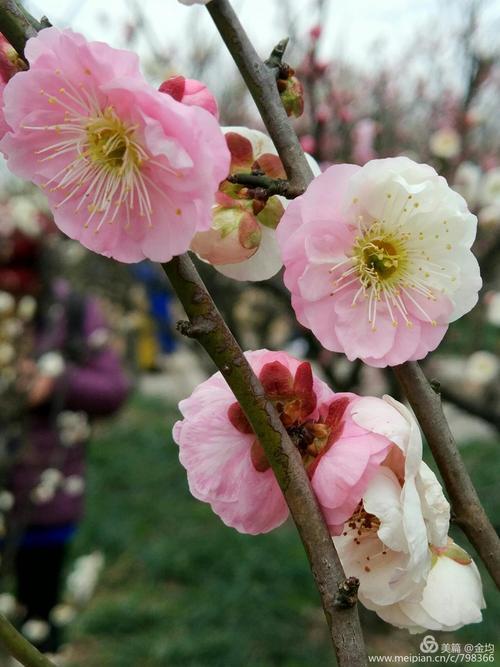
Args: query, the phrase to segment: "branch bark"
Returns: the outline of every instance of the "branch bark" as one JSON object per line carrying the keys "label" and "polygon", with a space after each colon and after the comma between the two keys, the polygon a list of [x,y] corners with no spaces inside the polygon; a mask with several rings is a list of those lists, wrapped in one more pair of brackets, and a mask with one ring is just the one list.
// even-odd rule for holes
{"label": "branch bark", "polygon": [[[395,373],[420,422],[444,481],[455,514],[462,517],[461,526],[485,564],[497,585],[500,586],[498,536],[481,506],[476,492],[452,436],[438,398],[437,404],[430,394],[431,390],[418,364],[409,362],[397,367]],[[242,75],[251,93],[278,152],[290,181],[296,188],[306,188],[312,179],[312,175],[297,137],[287,117],[277,93],[273,71],[266,67],[255,51],[228,0],[213,0],[207,4],[207,8]],[[431,408],[433,416],[431,421],[425,408]],[[478,527],[474,528],[475,521],[479,521]]]}
{"label": "branch bark", "polygon": [[273,178],[268,176],[259,174],[241,172],[230,175],[227,179],[230,183],[242,185],[254,190],[256,189],[261,192],[262,196],[266,198],[276,195],[282,196],[288,199],[296,198],[304,193],[304,188],[293,187],[287,179]]}
{"label": "branch bark", "polygon": [[41,653],[13,627],[11,623],[4,616],[0,614],[0,641],[7,649],[20,663],[26,667],[55,667],[54,663]]}
{"label": "branch bark", "polygon": [[231,5],[229,0],[212,0],[206,6],[218,30],[237,66],[253,98],[278,152],[292,187],[306,189],[313,176],[297,137],[283,107],[277,88],[275,70],[264,63],[255,50]]}
{"label": "branch bark", "polygon": [[271,402],[267,399],[263,389],[219,312],[189,257],[182,255],[163,265],[165,271],[190,320],[189,324],[181,323],[183,333],[197,339],[220,370],[244,411],[264,449],[285,497],[305,548],[316,584],[319,591],[340,667],[360,667],[366,664],[364,645],[356,607],[357,583],[346,579],[339,559],[310,485],[298,451],[291,442]]}
{"label": "branch bark", "polygon": [[39,30],[49,25],[46,19],[39,22],[31,16],[17,0],[1,0],[0,5],[0,31],[26,63],[24,55],[24,49],[27,39],[36,35]]}
{"label": "branch bark", "polygon": [[428,442],[441,474],[450,499],[455,519],[476,549],[496,584],[500,587],[500,541],[484,510],[462,459],[443,413],[439,394],[431,387],[419,365],[414,362],[407,362],[402,365],[394,367],[394,372],[413,409]]}

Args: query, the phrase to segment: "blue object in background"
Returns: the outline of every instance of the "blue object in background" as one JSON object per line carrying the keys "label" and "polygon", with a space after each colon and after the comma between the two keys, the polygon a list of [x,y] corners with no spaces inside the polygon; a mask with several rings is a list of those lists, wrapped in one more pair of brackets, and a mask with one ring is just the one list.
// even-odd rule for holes
{"label": "blue object in background", "polygon": [[140,263],[131,265],[131,271],[134,277],[145,286],[150,306],[150,313],[156,324],[156,334],[160,349],[163,353],[169,354],[176,350],[177,342],[172,333],[172,316],[171,311],[172,295],[167,286],[163,276],[154,265],[149,262],[145,261]]}

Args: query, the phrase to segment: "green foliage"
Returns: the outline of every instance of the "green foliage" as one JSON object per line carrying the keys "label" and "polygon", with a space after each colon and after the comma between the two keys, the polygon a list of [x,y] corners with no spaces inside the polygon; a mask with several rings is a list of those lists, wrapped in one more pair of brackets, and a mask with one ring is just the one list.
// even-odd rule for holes
{"label": "green foliage", "polygon": [[[242,535],[224,526],[205,504],[192,498],[170,434],[176,411],[158,401],[136,396],[115,422],[101,426],[90,448],[89,492],[87,516],[74,549],[79,554],[102,548],[106,557],[106,568],[95,596],[71,628],[69,637],[79,653],[71,667],[307,667],[334,663],[325,624],[300,540],[290,523],[268,535],[256,537]],[[393,654],[417,653],[421,636],[411,637],[405,632],[391,630],[367,612],[364,619],[370,652]],[[481,627],[473,626],[453,635],[435,633],[439,641],[494,642],[495,633],[493,607]],[[464,450],[478,482],[488,485],[494,480],[491,467],[481,465],[485,445],[475,445]],[[467,546],[462,536],[459,543]]]}

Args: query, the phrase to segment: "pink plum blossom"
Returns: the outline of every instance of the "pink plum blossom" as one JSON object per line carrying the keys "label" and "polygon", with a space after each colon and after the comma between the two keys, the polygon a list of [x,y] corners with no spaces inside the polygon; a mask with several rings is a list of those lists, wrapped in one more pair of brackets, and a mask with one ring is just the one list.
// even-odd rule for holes
{"label": "pink plum blossom", "polygon": [[387,396],[383,398],[360,398],[351,411],[351,416],[356,425],[391,440],[393,447],[368,483],[359,506],[347,522],[341,535],[333,538],[346,573],[360,579],[359,600],[387,622],[420,633],[423,629],[450,630],[481,620],[481,609],[484,605],[479,574],[469,556],[448,538],[450,508],[435,475],[422,460],[422,441],[418,426],[410,412],[401,404]]}
{"label": "pink plum blossom", "polygon": [[226,176],[229,165],[229,153],[217,121],[203,109],[182,104],[154,89],[145,82],[139,70],[137,56],[99,42],[87,42],[84,37],[69,30],[46,28],[28,42],[25,50],[31,68],[14,76],[4,90],[5,117],[10,129],[0,144],[12,172],[37,184],[46,192],[57,226],[69,236],[95,252],[126,262],[140,261],[146,257],[155,261],[166,261],[186,251],[195,233],[211,226],[211,209],[219,182]]}
{"label": "pink plum blossom", "polygon": [[363,164],[376,157],[374,146],[375,139],[378,131],[378,125],[373,119],[365,118],[357,122],[353,129],[353,157],[357,163]]}
{"label": "pink plum blossom", "polygon": [[[301,455],[320,505],[332,534],[338,534],[347,518],[353,514],[367,485],[392,445],[388,439],[358,426],[351,416],[359,399],[355,394],[334,393],[320,380],[313,375],[309,363],[301,362],[285,353],[260,350],[245,355],[277,409],[284,425]],[[186,469],[190,491],[197,498],[209,504],[225,523],[241,532],[253,534],[268,532],[283,523],[288,515],[288,508],[262,447],[221,374],[217,373],[196,388],[190,397],[182,401],[179,406],[184,418],[175,424],[173,434],[179,448],[180,461]]]}
{"label": "pink plum blossom", "polygon": [[9,126],[6,124],[3,113],[1,109],[3,104],[3,92],[6,84],[0,78],[0,140],[9,129]]}
{"label": "pink plum blossom", "polygon": [[450,323],[470,310],[476,304],[481,283],[478,264],[470,249],[475,237],[477,220],[468,210],[465,201],[429,166],[416,163],[406,157],[372,160],[363,167],[354,165],[333,165],[312,182],[305,194],[290,203],[277,229],[277,237],[285,267],[284,281],[292,296],[292,303],[298,320],[312,331],[325,348],[346,354],[349,360],[360,358],[371,366],[383,367],[423,358],[440,343]]}
{"label": "pink plum blossom", "polygon": [[187,79],[181,75],[176,75],[169,78],[160,85],[159,90],[170,95],[176,100],[190,106],[197,106],[203,108],[210,113],[218,120],[219,115],[218,106],[215,97],[211,92],[206,85],[199,81],[192,79]]}

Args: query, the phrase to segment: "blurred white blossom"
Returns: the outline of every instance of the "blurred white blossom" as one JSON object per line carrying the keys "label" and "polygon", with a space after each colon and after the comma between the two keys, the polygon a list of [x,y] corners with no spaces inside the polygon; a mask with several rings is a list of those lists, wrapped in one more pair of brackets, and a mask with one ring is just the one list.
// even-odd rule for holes
{"label": "blurred white blossom", "polygon": [[9,293],[4,291],[0,291],[0,315],[4,315],[9,313],[13,311],[15,306],[15,301],[13,296]]}
{"label": "blurred white blossom", "polygon": [[0,493],[0,511],[5,512],[9,511],[13,507],[14,503],[14,497],[12,493],[6,490],[2,490]]}
{"label": "blurred white blossom", "polygon": [[500,223],[500,202],[490,204],[481,208],[478,214],[478,220],[480,225],[484,227],[497,227]]}
{"label": "blurred white blossom", "polygon": [[71,475],[66,478],[63,487],[63,489],[68,495],[73,496],[81,495],[85,488],[85,481],[83,477],[76,475]]}
{"label": "blurred white blossom", "polygon": [[43,354],[38,360],[37,365],[41,374],[54,378],[59,377],[64,372],[65,366],[64,360],[61,354],[54,351]]}
{"label": "blurred white blossom", "polygon": [[465,368],[465,378],[470,382],[477,385],[484,386],[489,384],[497,378],[500,370],[500,361],[496,355],[487,351],[476,351],[468,358]]}
{"label": "blurred white blossom", "polygon": [[36,311],[37,304],[35,298],[30,295],[23,295],[19,301],[17,307],[17,314],[23,321],[28,322],[32,320]]}
{"label": "blurred white blossom", "polygon": [[24,623],[21,629],[22,634],[30,641],[34,643],[39,643],[43,641],[47,638],[50,631],[50,626],[46,621],[39,619],[30,619]]}
{"label": "blurred white blossom", "polygon": [[482,180],[481,187],[480,199],[483,206],[494,204],[500,205],[500,167],[492,169],[485,174]]}
{"label": "blurred white blossom", "polygon": [[62,603],[55,606],[51,611],[50,615],[50,619],[54,625],[61,627],[69,624],[73,621],[77,614],[76,608],[68,604]]}
{"label": "blurred white blossom", "polygon": [[0,593],[0,613],[9,618],[13,617],[15,615],[17,607],[17,603],[16,599],[12,594],[8,593]]}
{"label": "blurred white blossom", "polygon": [[453,188],[462,195],[467,202],[469,208],[474,209],[478,203],[479,191],[482,176],[482,172],[479,166],[474,163],[469,161],[465,161],[460,164],[455,173]]}
{"label": "blurred white blossom", "polygon": [[96,551],[88,555],[82,556],[76,559],[72,570],[68,576],[66,584],[67,595],[70,601],[78,605],[84,605],[91,597],[95,589],[101,571],[104,565],[104,557],[101,552]]}
{"label": "blurred white blossom", "polygon": [[451,159],[455,157],[459,154],[461,147],[461,140],[459,134],[452,128],[442,128],[432,134],[429,141],[429,148],[434,156],[444,159]]}
{"label": "blurred white blossom", "polygon": [[487,319],[489,323],[500,327],[500,292],[495,292],[489,295],[487,303]]}

